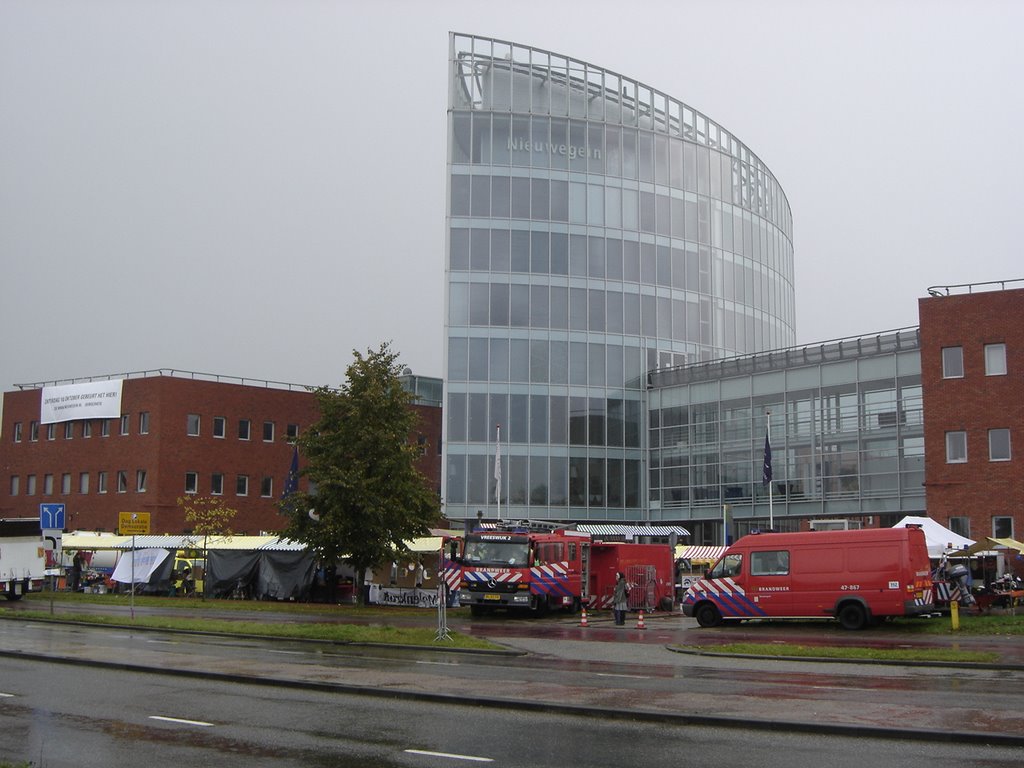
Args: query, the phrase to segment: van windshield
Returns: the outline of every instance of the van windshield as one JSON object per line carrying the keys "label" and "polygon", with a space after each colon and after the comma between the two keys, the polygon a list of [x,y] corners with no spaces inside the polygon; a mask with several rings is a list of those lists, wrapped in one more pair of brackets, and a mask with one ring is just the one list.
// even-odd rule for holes
{"label": "van windshield", "polygon": [[724,578],[733,577],[739,575],[742,567],[742,554],[728,554],[719,561],[708,574],[709,578]]}

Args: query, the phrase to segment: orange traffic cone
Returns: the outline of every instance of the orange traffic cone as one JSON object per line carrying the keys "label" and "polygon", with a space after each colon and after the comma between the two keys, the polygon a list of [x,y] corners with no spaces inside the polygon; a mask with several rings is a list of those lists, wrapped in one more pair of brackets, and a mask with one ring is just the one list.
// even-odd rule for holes
{"label": "orange traffic cone", "polygon": [[586,606],[584,604],[582,607],[581,614],[580,627],[588,627],[588,622]]}
{"label": "orange traffic cone", "polygon": [[638,615],[638,619],[636,629],[641,630],[646,629],[644,619],[644,613],[641,608]]}

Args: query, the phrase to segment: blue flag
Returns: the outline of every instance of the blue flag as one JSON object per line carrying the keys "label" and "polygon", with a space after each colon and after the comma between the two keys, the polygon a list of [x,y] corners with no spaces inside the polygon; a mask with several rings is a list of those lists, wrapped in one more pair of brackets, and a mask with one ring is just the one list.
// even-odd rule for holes
{"label": "blue flag", "polygon": [[298,492],[299,472],[299,458],[297,446],[294,446],[293,455],[290,467],[284,485],[282,499],[286,498],[292,494]]}
{"label": "blue flag", "polygon": [[771,446],[768,432],[766,429],[766,434],[764,446],[763,471],[762,476],[762,483],[766,486],[770,484],[773,476]]}

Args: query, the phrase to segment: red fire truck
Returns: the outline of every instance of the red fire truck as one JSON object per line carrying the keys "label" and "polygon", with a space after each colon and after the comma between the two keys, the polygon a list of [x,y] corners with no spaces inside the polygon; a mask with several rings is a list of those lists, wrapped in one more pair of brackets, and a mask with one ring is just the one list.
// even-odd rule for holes
{"label": "red fire truck", "polygon": [[716,626],[724,620],[767,618],[835,617],[845,629],[860,629],[873,620],[889,617],[925,614],[933,611],[933,591],[927,547],[922,529],[910,526],[903,528],[751,534],[733,544],[707,574],[690,588],[681,604],[685,615],[695,617],[702,627]]}
{"label": "red fire truck", "polygon": [[590,534],[547,523],[520,521],[495,525],[446,542],[443,577],[450,590],[457,592],[460,605],[470,606],[472,615],[479,616],[497,609],[517,610],[542,615],[553,609],[575,611],[585,604],[589,608],[610,608],[616,571],[622,571],[630,585],[630,608],[636,610],[673,609],[673,557],[670,545],[595,541]]}

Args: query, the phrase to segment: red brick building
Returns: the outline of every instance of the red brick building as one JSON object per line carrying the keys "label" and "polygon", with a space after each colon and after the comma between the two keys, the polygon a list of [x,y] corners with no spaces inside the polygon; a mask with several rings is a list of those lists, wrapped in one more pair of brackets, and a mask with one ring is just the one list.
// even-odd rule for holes
{"label": "red brick building", "polygon": [[[314,395],[301,386],[206,377],[181,372],[157,371],[123,379],[119,418],[83,419],[41,424],[42,386],[4,393],[0,455],[3,485],[0,489],[0,518],[38,516],[41,503],[64,503],[67,530],[116,530],[120,512],[150,512],[152,533],[183,533],[187,527],[176,499],[187,494],[222,497],[227,507],[238,510],[232,526],[236,533],[254,534],[282,529],[284,521],[277,508],[293,455],[292,438],[319,418]],[[413,406],[421,415],[419,430],[409,438],[422,445],[419,469],[439,492],[441,422],[440,407],[418,404]]]}
{"label": "red brick building", "polygon": [[[989,536],[1020,539],[1024,534],[1024,288],[1007,289],[1006,282],[932,289],[931,296],[919,300],[923,401],[924,405],[926,502],[929,517],[977,541]],[[1015,560],[1018,572],[1022,570],[1020,562]]]}

